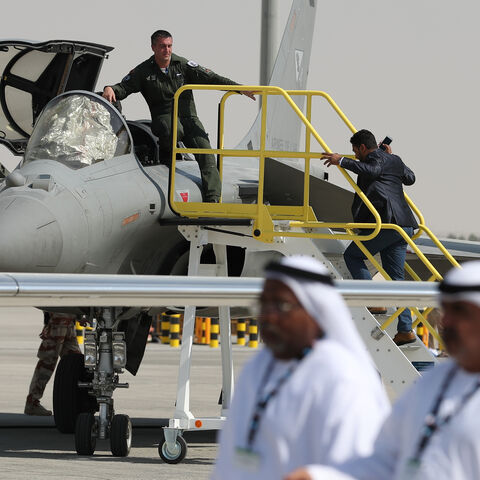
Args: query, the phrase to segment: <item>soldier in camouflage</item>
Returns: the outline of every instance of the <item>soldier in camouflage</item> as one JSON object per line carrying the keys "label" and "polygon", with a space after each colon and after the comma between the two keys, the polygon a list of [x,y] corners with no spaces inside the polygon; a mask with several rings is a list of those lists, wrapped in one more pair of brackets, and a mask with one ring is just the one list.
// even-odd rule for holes
{"label": "soldier in camouflage", "polygon": [[[158,30],[151,35],[151,45],[154,55],[136,67],[118,84],[104,87],[103,97],[112,102],[123,99],[132,93],[140,92],[144,97],[149,107],[152,120],[152,132],[158,137],[161,150],[171,156],[171,131],[173,97],[177,89],[186,84],[238,85],[237,83],[195,63],[172,53],[173,38],[171,34],[164,30]],[[177,129],[179,141],[183,141],[186,147],[211,149],[208,136],[197,115],[194,99],[192,91],[185,91],[179,100],[179,109]],[[214,155],[210,154],[197,154],[195,156],[200,168],[204,202],[218,202],[221,194],[221,183]],[[255,100],[253,92],[240,92],[250,98]]]}
{"label": "soldier in camouflage", "polygon": [[46,386],[54,371],[58,358],[70,353],[74,353],[81,354],[76,337],[75,326],[76,317],[72,315],[44,312],[45,325],[40,335],[42,340],[37,355],[39,360],[34,371],[26,401],[24,413],[28,415],[47,416],[52,415],[51,411],[45,408],[40,404],[40,400],[43,395]]}

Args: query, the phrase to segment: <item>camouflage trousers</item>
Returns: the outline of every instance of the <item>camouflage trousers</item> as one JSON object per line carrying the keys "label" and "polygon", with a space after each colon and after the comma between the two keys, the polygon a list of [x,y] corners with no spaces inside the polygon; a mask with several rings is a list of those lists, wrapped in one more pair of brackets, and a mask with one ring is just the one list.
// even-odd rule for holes
{"label": "camouflage trousers", "polygon": [[27,398],[28,403],[37,403],[43,395],[46,386],[54,371],[58,358],[70,353],[81,353],[76,337],[75,326],[75,316],[55,313],[50,315],[50,319],[48,323],[41,332],[40,337],[42,340],[37,355],[39,359],[34,371]]}

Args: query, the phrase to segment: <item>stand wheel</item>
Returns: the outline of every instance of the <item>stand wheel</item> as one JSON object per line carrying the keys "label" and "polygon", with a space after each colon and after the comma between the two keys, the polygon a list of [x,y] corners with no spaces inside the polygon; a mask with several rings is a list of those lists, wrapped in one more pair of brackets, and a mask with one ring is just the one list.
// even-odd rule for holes
{"label": "stand wheel", "polygon": [[95,450],[97,435],[97,424],[93,413],[83,412],[78,415],[77,417],[75,429],[75,448],[78,455],[85,455],[92,456]]}
{"label": "stand wheel", "polygon": [[173,451],[167,448],[167,442],[165,441],[158,447],[159,455],[164,462],[171,464],[176,464],[180,462],[185,458],[187,451],[187,444],[182,436],[177,436],[176,442]]}
{"label": "stand wheel", "polygon": [[113,417],[110,429],[110,445],[112,454],[117,457],[127,457],[130,451],[132,440],[132,427],[130,419],[127,415],[122,415],[118,414]]}

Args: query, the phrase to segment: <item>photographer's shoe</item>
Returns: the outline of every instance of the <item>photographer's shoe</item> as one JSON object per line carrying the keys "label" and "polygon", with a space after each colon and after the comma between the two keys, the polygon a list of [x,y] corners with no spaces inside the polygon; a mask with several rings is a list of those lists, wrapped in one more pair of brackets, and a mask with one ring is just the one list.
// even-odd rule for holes
{"label": "photographer's shoe", "polygon": [[408,331],[410,332],[397,332],[393,339],[394,343],[398,346],[413,343],[415,342],[417,337],[415,333],[412,331]]}
{"label": "photographer's shoe", "polygon": [[383,315],[387,313],[387,309],[384,307],[367,307],[367,308],[371,314],[376,315]]}

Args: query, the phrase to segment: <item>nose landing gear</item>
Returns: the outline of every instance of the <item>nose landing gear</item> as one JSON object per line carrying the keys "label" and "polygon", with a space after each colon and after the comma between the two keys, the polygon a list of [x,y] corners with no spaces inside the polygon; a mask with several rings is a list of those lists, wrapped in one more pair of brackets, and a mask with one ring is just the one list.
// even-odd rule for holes
{"label": "nose landing gear", "polygon": [[99,414],[96,419],[91,413],[79,415],[76,422],[75,437],[76,450],[79,455],[91,455],[95,452],[96,438],[105,439],[110,438],[111,453],[115,456],[128,456],[131,447],[132,435],[132,427],[128,415],[115,415],[113,393],[116,388],[128,388],[128,383],[119,383],[119,376],[126,364],[126,345],[123,332],[115,331],[116,324],[114,320],[116,310],[112,308],[104,308],[97,321],[97,327],[95,331],[86,333],[84,342],[85,356],[85,367],[93,373],[93,380],[89,382],[79,382],[79,387],[88,389],[89,394],[96,398],[99,406]]}
{"label": "nose landing gear", "polygon": [[[128,388],[128,383],[119,383],[119,377],[126,365],[126,344],[123,332],[116,331],[115,308],[103,308],[97,316],[97,328],[93,331],[85,333],[84,347],[85,355],[69,355],[64,357],[59,365],[55,379],[54,390],[54,411],[57,428],[63,433],[75,432],[75,447],[78,455],[94,455],[97,439],[110,439],[111,454],[121,457],[128,456],[132,440],[132,426],[128,415],[115,415],[113,393],[116,388]],[[95,411],[100,412],[96,418]]]}

